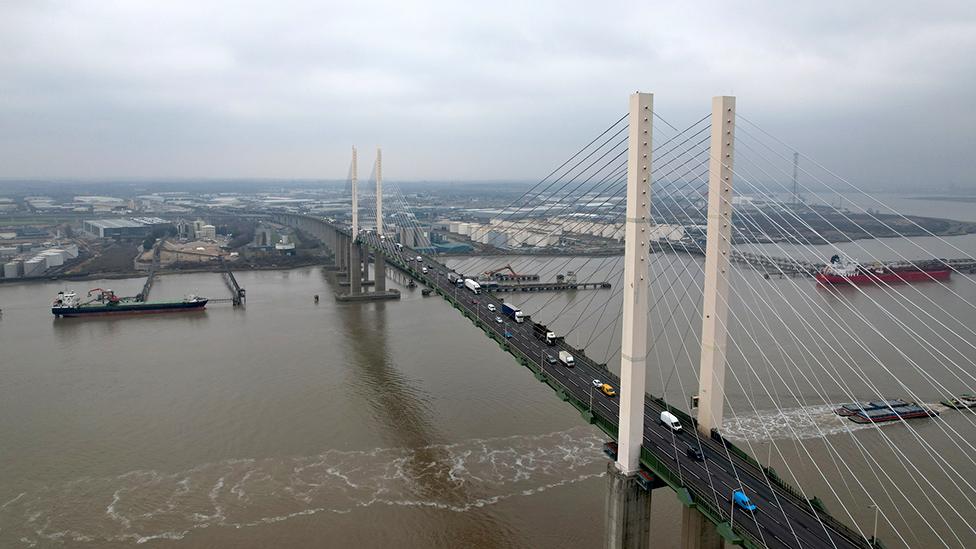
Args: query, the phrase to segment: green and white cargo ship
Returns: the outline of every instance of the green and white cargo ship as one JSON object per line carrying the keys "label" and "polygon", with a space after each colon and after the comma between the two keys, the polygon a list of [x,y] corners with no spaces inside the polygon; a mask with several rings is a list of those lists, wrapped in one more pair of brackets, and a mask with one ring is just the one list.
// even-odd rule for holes
{"label": "green and white cargo ship", "polygon": [[138,314],[196,311],[203,310],[209,299],[193,295],[188,296],[181,300],[146,302],[133,298],[116,296],[112,290],[104,290],[100,288],[94,288],[88,292],[87,299],[83,300],[74,292],[60,291],[52,304],[51,312],[57,317],[81,317],[111,315]]}

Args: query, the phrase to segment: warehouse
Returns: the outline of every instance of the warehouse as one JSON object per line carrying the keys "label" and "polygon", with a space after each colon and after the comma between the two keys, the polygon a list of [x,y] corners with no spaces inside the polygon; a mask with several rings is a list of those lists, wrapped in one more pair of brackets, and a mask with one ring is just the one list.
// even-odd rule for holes
{"label": "warehouse", "polygon": [[154,226],[139,221],[123,218],[113,219],[85,220],[83,225],[84,231],[99,238],[136,239],[141,239],[150,235]]}

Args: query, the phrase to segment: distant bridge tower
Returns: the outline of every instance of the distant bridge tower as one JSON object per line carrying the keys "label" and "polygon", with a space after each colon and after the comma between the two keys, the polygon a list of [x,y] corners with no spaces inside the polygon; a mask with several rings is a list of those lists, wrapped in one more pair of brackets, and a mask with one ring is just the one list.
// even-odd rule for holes
{"label": "distant bridge tower", "polygon": [[359,231],[358,204],[358,185],[357,162],[357,150],[353,146],[352,151],[351,176],[352,214],[352,238],[355,242]]}
{"label": "distant bridge tower", "polygon": [[349,244],[349,260],[348,278],[351,295],[358,295],[361,293],[363,276],[362,277],[361,250],[357,240],[359,232],[358,201],[358,181],[357,150],[353,146],[352,151],[351,178],[351,206],[352,210],[351,215],[352,219],[351,234]]}
{"label": "distant bridge tower", "polygon": [[382,154],[381,149],[377,148],[376,165],[376,200],[376,231],[377,235],[383,235],[383,200],[382,177]]}
{"label": "distant bridge tower", "polygon": [[[377,148],[376,165],[376,187],[375,191],[376,215],[376,233],[378,238],[383,235],[383,209],[382,166],[382,153],[380,148]],[[386,266],[385,255],[378,249],[374,255],[374,267],[375,291],[379,293],[385,293]]]}

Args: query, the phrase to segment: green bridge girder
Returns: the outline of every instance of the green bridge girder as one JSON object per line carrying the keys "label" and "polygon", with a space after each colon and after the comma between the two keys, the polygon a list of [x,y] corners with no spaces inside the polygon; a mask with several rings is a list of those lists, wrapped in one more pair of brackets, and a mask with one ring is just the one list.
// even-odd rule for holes
{"label": "green bridge girder", "polygon": [[[476,318],[472,317],[453,296],[444,292],[428,276],[393,257],[386,257],[387,262],[416,280],[434,289],[437,294],[447,301],[465,317],[514,358],[517,363],[529,369],[537,380],[550,387],[559,398],[575,407],[587,423],[594,425],[614,440],[618,439],[617,425],[614,421],[590,410],[588,405],[561,388],[554,379],[546,375],[539,364],[511,346]],[[640,463],[675,492],[676,496],[684,506],[696,509],[715,525],[719,534],[726,542],[750,549],[761,549],[765,546],[748,531],[744,531],[725,521],[709,496],[698,492],[693,486],[684,484],[680,478],[642,445],[640,455]],[[808,501],[821,520],[840,532],[846,532],[850,540],[864,539],[830,514],[817,496],[808,500],[796,488],[779,477],[775,470],[761,465],[756,459],[724,438],[722,443],[734,454],[764,472],[771,483],[798,499]],[[332,226],[325,220],[311,216],[287,214],[294,217],[302,217],[323,223],[348,237],[348,233]],[[692,425],[695,421],[686,413],[668,406],[670,411]],[[868,549],[885,549],[880,540],[873,539],[862,546]],[[655,401],[664,406],[668,405],[662,398],[648,395]],[[365,244],[376,252],[383,252],[370,244]]]}

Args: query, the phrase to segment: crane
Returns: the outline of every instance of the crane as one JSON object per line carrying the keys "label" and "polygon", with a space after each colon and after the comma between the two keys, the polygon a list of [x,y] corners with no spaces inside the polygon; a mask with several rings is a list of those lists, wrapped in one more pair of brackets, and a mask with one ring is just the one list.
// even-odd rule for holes
{"label": "crane", "polygon": [[496,269],[486,271],[482,274],[486,277],[492,277],[497,274],[505,270],[509,271],[513,277],[517,277],[522,276],[514,270],[510,264],[507,264],[503,266]]}

